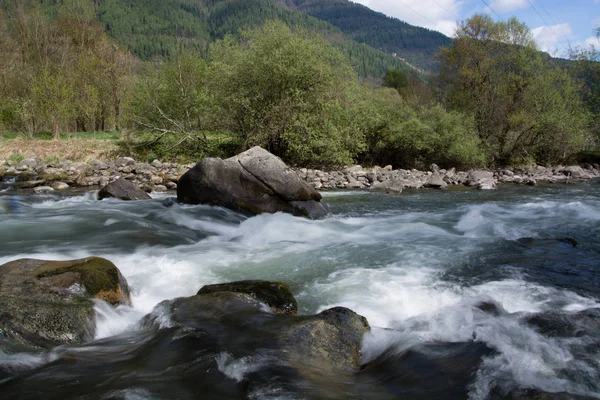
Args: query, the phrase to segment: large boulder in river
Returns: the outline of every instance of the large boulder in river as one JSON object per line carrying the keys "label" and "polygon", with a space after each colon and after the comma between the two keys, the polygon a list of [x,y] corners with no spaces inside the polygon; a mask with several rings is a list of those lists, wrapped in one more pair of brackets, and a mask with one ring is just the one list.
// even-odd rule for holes
{"label": "large boulder in river", "polygon": [[245,293],[268,305],[273,311],[279,314],[286,314],[293,315],[297,313],[297,302],[287,284],[282,282],[255,280],[247,280],[221,284],[206,285],[199,290],[198,295],[219,292],[228,292]]}
{"label": "large boulder in river", "polygon": [[106,198],[115,198],[123,200],[148,200],[152,198],[143,190],[131,182],[124,179],[120,178],[102,188],[98,194],[98,199],[102,200]]}
{"label": "large boulder in river", "polygon": [[259,147],[253,147],[245,152],[225,160],[218,158],[205,158],[180,178],[177,188],[177,196],[179,201],[190,204],[207,204],[218,205],[253,215],[265,213],[285,212],[314,219],[323,217],[329,214],[327,207],[322,203],[320,193],[300,179],[296,173],[292,170],[279,158]]}
{"label": "large boulder in river", "polygon": [[130,303],[129,289],[125,280],[116,267],[108,260],[94,257],[84,259],[65,261],[49,261],[30,259],[22,259],[10,262],[0,266],[0,335],[17,343],[42,347],[51,347],[62,344],[77,344],[93,338],[95,333],[94,297],[114,305]]}

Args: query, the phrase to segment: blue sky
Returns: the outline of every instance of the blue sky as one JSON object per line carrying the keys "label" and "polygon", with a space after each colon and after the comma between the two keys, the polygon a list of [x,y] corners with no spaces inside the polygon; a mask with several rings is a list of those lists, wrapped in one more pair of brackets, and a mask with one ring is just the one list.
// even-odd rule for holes
{"label": "blue sky", "polygon": [[509,18],[513,16],[526,23],[533,32],[540,49],[546,51],[555,56],[565,56],[569,46],[586,46],[593,45],[600,48],[600,42],[594,34],[594,28],[600,27],[600,0],[352,0],[374,9],[412,24],[437,30],[447,35],[452,36],[457,21],[468,17],[475,13],[487,12],[496,20]]}

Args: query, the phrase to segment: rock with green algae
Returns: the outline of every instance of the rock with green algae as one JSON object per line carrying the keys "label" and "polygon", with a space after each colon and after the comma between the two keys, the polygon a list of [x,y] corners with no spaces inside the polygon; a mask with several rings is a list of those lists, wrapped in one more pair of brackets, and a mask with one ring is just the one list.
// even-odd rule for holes
{"label": "rock with green algae", "polygon": [[257,280],[245,280],[235,282],[219,284],[206,285],[199,290],[198,295],[209,293],[222,292],[228,292],[245,293],[268,305],[275,313],[293,315],[297,313],[297,302],[287,284],[282,282]]}
{"label": "rock with green algae", "polygon": [[50,261],[30,259],[19,259],[0,266],[0,335],[9,340],[21,344],[47,348],[63,344],[78,344],[93,338],[95,333],[94,297],[114,305],[131,303],[128,285],[116,266],[106,259],[91,257],[85,259],[65,261]]}

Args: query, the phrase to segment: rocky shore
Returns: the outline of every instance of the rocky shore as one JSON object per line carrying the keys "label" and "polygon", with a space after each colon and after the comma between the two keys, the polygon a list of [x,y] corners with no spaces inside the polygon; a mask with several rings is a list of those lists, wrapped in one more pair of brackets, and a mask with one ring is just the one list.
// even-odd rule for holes
{"label": "rocky shore", "polygon": [[[565,166],[524,168],[506,168],[489,171],[458,171],[454,168],[447,170],[431,165],[428,171],[394,169],[390,166],[366,168],[356,166],[330,171],[303,168],[295,169],[300,178],[316,189],[320,190],[335,189],[358,189],[378,191],[396,194],[407,188],[415,189],[428,188],[444,189],[451,186],[467,186],[488,189],[495,188],[497,184],[514,184],[535,185],[539,183],[560,184],[579,182],[600,179],[600,165]],[[180,178],[188,171],[193,168],[195,164],[183,164],[155,161],[148,163],[138,162],[130,157],[120,157],[111,162],[93,161],[89,163],[64,161],[59,163],[46,163],[38,158],[29,158],[16,163],[6,160],[0,160],[0,184],[9,184],[16,189],[30,189],[38,193],[67,189],[71,187],[102,187],[122,177],[147,191],[163,192],[176,189]]]}

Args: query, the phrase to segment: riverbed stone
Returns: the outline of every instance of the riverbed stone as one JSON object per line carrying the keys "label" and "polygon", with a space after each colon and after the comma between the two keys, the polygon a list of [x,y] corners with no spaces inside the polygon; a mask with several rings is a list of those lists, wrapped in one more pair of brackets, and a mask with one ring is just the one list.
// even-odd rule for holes
{"label": "riverbed stone", "polygon": [[136,163],[134,159],[130,157],[119,157],[115,160],[114,164],[116,167],[120,167],[131,166],[135,165]]}
{"label": "riverbed stone", "polygon": [[66,261],[52,261],[29,259],[20,259],[0,266],[0,335],[11,341],[22,344],[48,348],[58,345],[82,343],[94,337],[95,327],[94,298],[102,300],[114,305],[121,304],[130,304],[129,289],[125,280],[114,264],[105,259],[93,257],[83,259]]}
{"label": "riverbed stone", "polygon": [[99,191],[98,196],[99,200],[102,200],[106,198],[115,198],[123,200],[148,200],[152,198],[147,193],[131,182],[124,179],[119,179],[105,186]]}
{"label": "riverbed stone", "polygon": [[397,178],[393,178],[380,182],[374,183],[370,188],[371,191],[384,193],[391,194],[401,194],[404,188],[404,180]]}
{"label": "riverbed stone", "polygon": [[286,315],[295,315],[297,312],[297,302],[288,285],[284,282],[255,280],[245,280],[236,282],[208,285],[203,286],[197,294],[199,295],[208,293],[223,292],[245,293],[268,305],[275,313]]}
{"label": "riverbed stone", "polygon": [[427,180],[424,185],[424,187],[428,188],[441,189],[441,190],[446,189],[448,184],[444,181],[437,170],[427,179]]}
{"label": "riverbed stone", "polygon": [[39,193],[37,194],[53,192],[54,190],[52,187],[48,186],[38,186],[33,189],[34,191],[34,193]]}
{"label": "riverbed stone", "polygon": [[255,147],[247,151],[225,160],[218,158],[204,158],[178,181],[177,196],[181,202],[191,204],[209,204],[221,206],[253,215],[264,213],[284,212],[315,219],[330,212],[321,201],[321,196],[315,189],[299,178],[297,174],[278,158],[260,147]]}
{"label": "riverbed stone", "polygon": [[474,170],[476,171],[470,171],[467,178],[467,182],[466,182],[468,186],[476,187],[480,189],[495,189],[496,187],[494,179],[494,175],[492,171]]}
{"label": "riverbed stone", "polygon": [[55,190],[65,190],[69,188],[70,187],[67,183],[63,182],[53,182],[51,185],[51,187]]}

